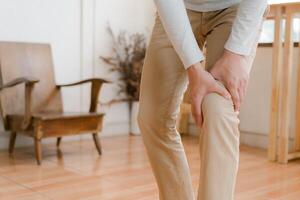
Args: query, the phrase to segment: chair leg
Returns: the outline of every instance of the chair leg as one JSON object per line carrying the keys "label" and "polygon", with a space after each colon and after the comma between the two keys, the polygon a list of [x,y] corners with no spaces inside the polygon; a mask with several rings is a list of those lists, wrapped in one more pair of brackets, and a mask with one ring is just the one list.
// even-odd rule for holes
{"label": "chair leg", "polygon": [[12,154],[14,150],[15,144],[15,142],[17,134],[16,132],[11,132],[9,146],[9,153]]}
{"label": "chair leg", "polygon": [[62,137],[58,137],[57,140],[56,146],[59,147],[61,142]]}
{"label": "chair leg", "polygon": [[35,153],[38,166],[39,165],[41,164],[42,154],[41,143],[41,139],[34,138],[35,148]]}
{"label": "chair leg", "polygon": [[97,150],[100,156],[101,154],[102,156],[102,149],[101,145],[100,140],[97,133],[93,133],[93,139]]}

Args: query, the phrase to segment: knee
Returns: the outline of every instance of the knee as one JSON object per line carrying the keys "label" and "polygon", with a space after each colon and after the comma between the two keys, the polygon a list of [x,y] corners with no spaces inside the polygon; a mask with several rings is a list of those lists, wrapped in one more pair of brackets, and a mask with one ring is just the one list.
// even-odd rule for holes
{"label": "knee", "polygon": [[158,120],[156,118],[155,116],[155,112],[154,114],[153,110],[149,109],[149,107],[147,107],[147,106],[142,103],[144,102],[140,102],[137,118],[139,126],[143,127],[145,125],[151,123],[156,123],[154,122]]}
{"label": "knee", "polygon": [[181,147],[181,138],[179,134],[176,129],[176,115],[170,115],[167,113],[161,108],[159,106],[155,109],[148,107],[142,105],[139,109],[138,116],[138,122],[141,133],[145,142],[146,143],[152,145],[154,141],[155,143],[159,141],[160,143],[165,145],[167,144],[172,146],[172,148],[176,149],[180,149]]}
{"label": "knee", "polygon": [[170,132],[175,131],[176,127],[176,116],[166,114],[160,108],[152,109],[148,108],[150,107],[145,107],[141,106],[139,109],[137,118],[139,126],[142,132],[144,132],[143,129],[146,129],[151,130],[158,133],[163,132]]}
{"label": "knee", "polygon": [[[153,109],[150,109],[150,107],[146,106],[145,107],[143,103],[140,103],[140,107],[139,107],[137,119],[139,127],[141,131],[142,135],[149,130],[154,130],[157,129],[158,125],[162,123],[160,123],[161,119],[159,117],[159,113],[155,113],[157,112]],[[152,132],[154,131],[150,131]]]}
{"label": "knee", "polygon": [[210,93],[204,97],[202,104],[202,109],[204,121],[204,123],[207,123],[211,121],[214,122],[221,122],[230,123],[234,125],[238,125],[239,124],[238,113],[234,111],[234,107],[232,101],[233,100],[230,100],[226,99],[218,94],[214,93]]}
{"label": "knee", "polygon": [[215,148],[215,146],[222,147],[222,154],[224,158],[229,159],[233,162],[238,162],[239,142],[239,124],[238,113],[234,111],[232,100],[228,100],[221,96],[215,93],[211,93],[206,96],[203,101],[202,106],[203,115],[204,119],[203,124],[203,131],[207,133],[204,134],[206,144],[212,148]]}

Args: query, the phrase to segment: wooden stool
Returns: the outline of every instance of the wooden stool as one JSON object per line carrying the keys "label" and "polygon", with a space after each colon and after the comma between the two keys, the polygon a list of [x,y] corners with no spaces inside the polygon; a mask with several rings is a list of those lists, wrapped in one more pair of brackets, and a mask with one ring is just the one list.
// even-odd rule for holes
{"label": "wooden stool", "polygon": [[[293,19],[296,13],[300,13],[300,3],[288,3],[284,4],[279,4],[271,5],[271,10],[268,19],[274,19],[275,23],[273,50],[272,82],[271,110],[270,113],[270,129],[269,136],[268,157],[270,161],[277,161],[280,163],[287,163],[290,159],[300,158],[300,64],[298,64],[297,93],[297,100],[296,121],[296,128],[294,144],[292,152],[289,152],[288,146],[289,138],[290,115],[291,111],[290,105],[291,99],[291,83],[293,51],[294,43],[292,37],[293,23]],[[286,21],[285,26],[284,49],[281,41],[282,35],[282,22],[284,18]]]}

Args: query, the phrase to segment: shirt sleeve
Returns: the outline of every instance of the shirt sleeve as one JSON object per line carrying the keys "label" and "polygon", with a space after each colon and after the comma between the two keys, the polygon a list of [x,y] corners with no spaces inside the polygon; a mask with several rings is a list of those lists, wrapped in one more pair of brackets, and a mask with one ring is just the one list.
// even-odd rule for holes
{"label": "shirt sleeve", "polygon": [[194,64],[200,61],[204,60],[204,56],[199,47],[195,37],[193,33],[192,29],[186,10],[183,0],[154,0],[159,15],[165,30],[174,48],[181,60],[183,64],[185,69]]}
{"label": "shirt sleeve", "polygon": [[251,54],[252,47],[255,41],[261,24],[263,19],[263,15],[267,7],[267,0],[243,0],[240,4],[238,8],[237,15],[234,21],[231,33],[228,39],[225,44],[224,48],[234,53],[247,56]]}

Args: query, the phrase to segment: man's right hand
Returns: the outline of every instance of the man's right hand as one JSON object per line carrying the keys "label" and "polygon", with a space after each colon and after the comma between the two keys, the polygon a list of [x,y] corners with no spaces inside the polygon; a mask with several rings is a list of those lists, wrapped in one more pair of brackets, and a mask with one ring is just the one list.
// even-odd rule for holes
{"label": "man's right hand", "polygon": [[230,99],[230,95],[228,91],[217,83],[217,81],[213,78],[211,74],[203,69],[202,64],[199,62],[189,67],[187,70],[189,81],[190,93],[191,97],[192,113],[197,126],[202,128],[202,124],[203,120],[201,107],[203,98],[208,94],[213,92],[217,93],[227,99]]}

